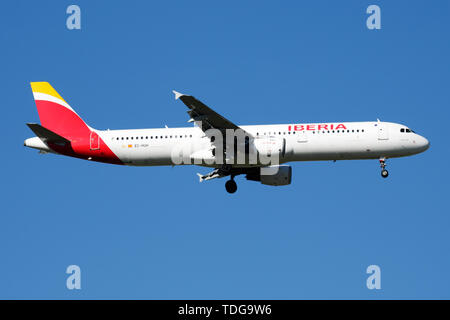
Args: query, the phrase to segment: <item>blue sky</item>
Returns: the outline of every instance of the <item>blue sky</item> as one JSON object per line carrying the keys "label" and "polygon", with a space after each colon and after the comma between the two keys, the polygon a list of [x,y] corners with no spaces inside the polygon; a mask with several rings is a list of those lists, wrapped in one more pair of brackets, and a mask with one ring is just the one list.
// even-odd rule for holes
{"label": "blue sky", "polygon": [[[450,298],[450,269],[448,131],[450,90],[448,1],[178,1],[11,1],[3,3],[0,17],[2,88],[4,120],[3,131],[0,231],[0,298],[127,299],[289,299],[336,298],[341,299]],[[194,95],[237,124],[251,124],[380,120],[404,123],[429,139],[432,147],[420,156],[388,160],[389,179],[381,179],[377,160],[336,162],[293,163],[293,184],[287,187],[269,187],[237,177],[239,189],[235,195],[226,194],[223,179],[200,184],[195,173],[209,170],[192,166],[135,168],[94,163],[52,155],[41,155],[23,146],[23,140],[33,135],[24,123],[39,121],[29,85],[30,81],[49,81],[91,126],[100,129],[114,129],[187,126],[186,106],[173,99],[172,89]],[[366,28],[366,7],[372,3],[381,6],[382,30],[371,31]],[[81,266],[82,290],[66,290],[66,267],[72,264]],[[66,29],[66,7],[74,3],[81,7],[82,30]],[[381,267],[381,290],[367,290],[365,269],[373,263]]]}

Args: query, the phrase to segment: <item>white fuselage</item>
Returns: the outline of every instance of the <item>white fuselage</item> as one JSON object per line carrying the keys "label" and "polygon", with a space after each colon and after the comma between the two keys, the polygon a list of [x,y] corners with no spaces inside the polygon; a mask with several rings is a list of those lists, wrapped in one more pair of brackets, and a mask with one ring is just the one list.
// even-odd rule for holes
{"label": "white fuselage", "polygon": [[[373,122],[316,123],[308,124],[260,125],[239,126],[254,137],[272,136],[285,139],[287,153],[280,159],[280,163],[295,161],[371,159],[400,157],[412,155],[425,151],[429,146],[428,140],[412,131],[406,126],[395,123],[377,121]],[[136,166],[174,165],[173,154],[175,149],[185,148],[192,154],[203,150],[208,151],[213,147],[210,140],[199,127],[187,127],[185,128],[173,128],[95,131],[124,164]]]}

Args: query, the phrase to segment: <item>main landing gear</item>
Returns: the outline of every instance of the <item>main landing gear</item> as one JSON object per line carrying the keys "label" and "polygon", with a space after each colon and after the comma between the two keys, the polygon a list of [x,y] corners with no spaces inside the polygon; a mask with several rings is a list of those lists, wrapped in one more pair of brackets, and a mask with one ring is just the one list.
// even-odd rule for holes
{"label": "main landing gear", "polygon": [[230,180],[228,180],[225,184],[226,191],[231,194],[236,192],[237,190],[237,185],[235,181],[233,175]]}
{"label": "main landing gear", "polygon": [[385,161],[387,160],[385,158],[381,158],[379,160],[380,162],[380,166],[382,170],[381,171],[381,175],[383,178],[387,178],[389,174],[389,172],[385,169],[386,165]]}

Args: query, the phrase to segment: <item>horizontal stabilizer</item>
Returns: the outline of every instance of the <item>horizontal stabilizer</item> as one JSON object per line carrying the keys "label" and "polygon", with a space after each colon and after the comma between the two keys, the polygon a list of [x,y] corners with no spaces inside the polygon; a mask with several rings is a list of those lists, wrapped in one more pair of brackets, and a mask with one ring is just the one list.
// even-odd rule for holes
{"label": "horizontal stabilizer", "polygon": [[38,124],[34,123],[27,123],[27,125],[44,143],[50,142],[50,143],[67,144],[71,142],[69,140],[42,126]]}

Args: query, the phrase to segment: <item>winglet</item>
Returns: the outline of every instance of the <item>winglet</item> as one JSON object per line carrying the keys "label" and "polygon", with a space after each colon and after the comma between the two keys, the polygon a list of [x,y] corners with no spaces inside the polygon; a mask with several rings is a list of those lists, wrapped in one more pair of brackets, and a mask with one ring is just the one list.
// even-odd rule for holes
{"label": "winglet", "polygon": [[204,178],[203,180],[203,175],[199,173],[196,174],[199,176],[199,182],[203,182]]}
{"label": "winglet", "polygon": [[175,100],[177,100],[182,96],[183,96],[185,95],[174,90],[171,91],[175,94]]}

